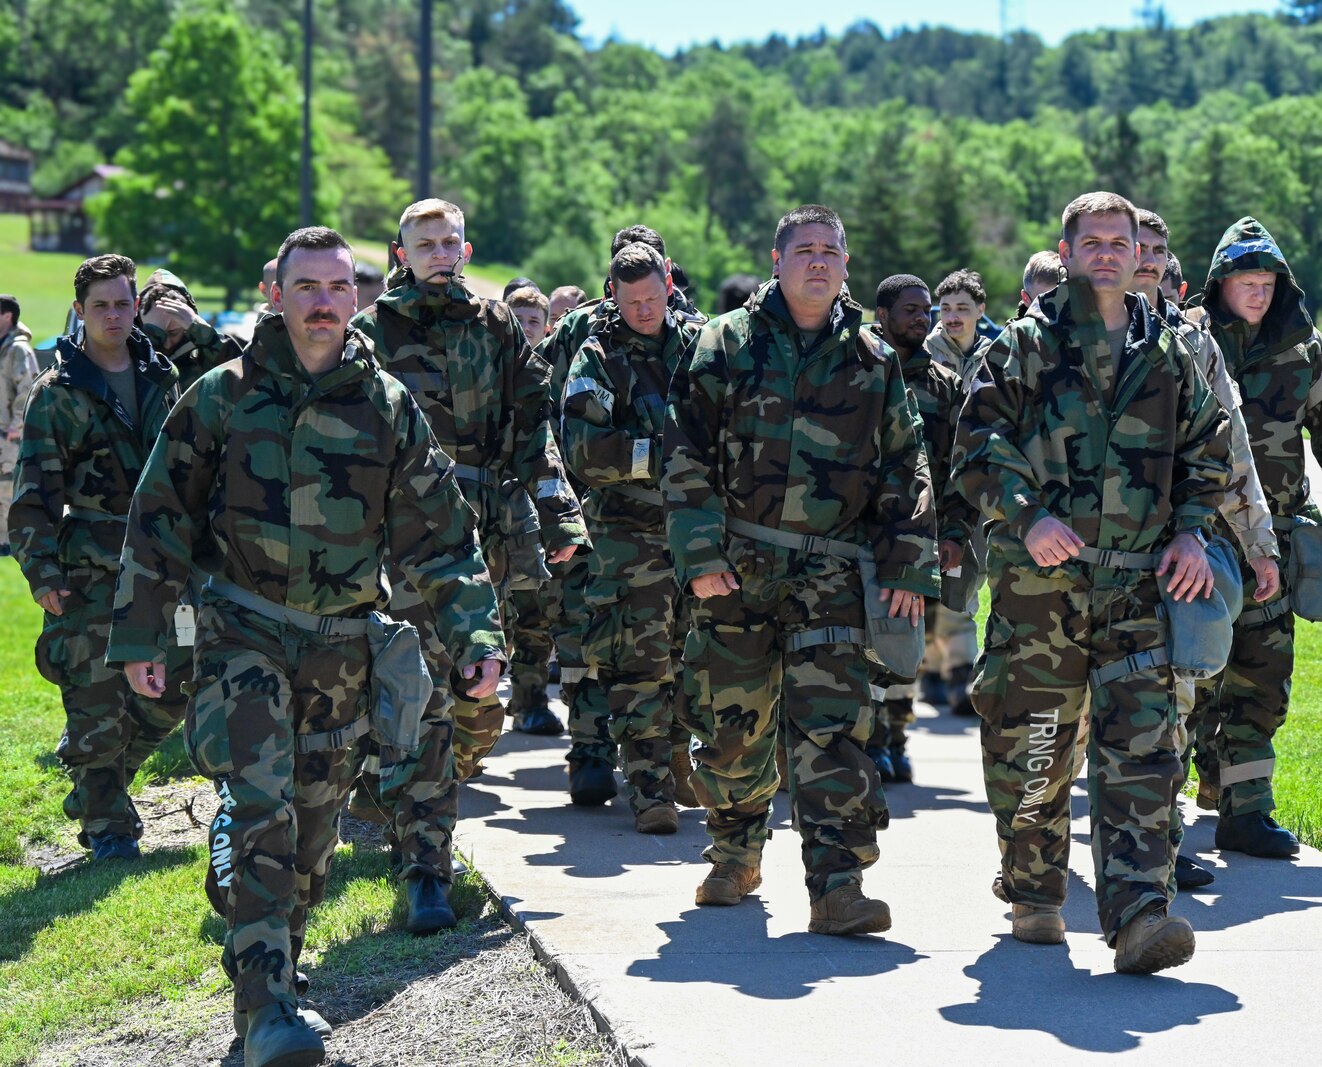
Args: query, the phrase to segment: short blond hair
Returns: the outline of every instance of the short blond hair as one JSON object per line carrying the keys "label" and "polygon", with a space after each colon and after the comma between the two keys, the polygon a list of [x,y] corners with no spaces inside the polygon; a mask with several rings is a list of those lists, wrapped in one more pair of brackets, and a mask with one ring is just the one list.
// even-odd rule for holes
{"label": "short blond hair", "polygon": [[525,286],[512,291],[505,302],[512,308],[526,307],[538,309],[545,315],[549,314],[549,298],[539,290],[531,286]]}
{"label": "short blond hair", "polygon": [[1059,252],[1046,250],[1035,253],[1027,260],[1022,279],[1022,288],[1026,293],[1034,288],[1034,283],[1044,286],[1048,289],[1055,288],[1065,278]]}
{"label": "short blond hair", "polygon": [[407,226],[417,222],[432,219],[454,219],[460,226],[464,225],[464,215],[461,209],[453,203],[436,198],[428,198],[410,204],[400,216],[399,227],[401,233]]}

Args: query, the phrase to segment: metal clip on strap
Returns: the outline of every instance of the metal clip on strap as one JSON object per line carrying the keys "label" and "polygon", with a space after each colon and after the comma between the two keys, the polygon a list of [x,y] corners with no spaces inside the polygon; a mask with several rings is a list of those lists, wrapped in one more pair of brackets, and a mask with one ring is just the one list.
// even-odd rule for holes
{"label": "metal clip on strap", "polygon": [[324,636],[365,636],[368,632],[369,620],[319,615],[281,605],[232,584],[218,580],[213,577],[208,580],[206,587],[215,594],[263,617]]}
{"label": "metal clip on strap", "polygon": [[1105,568],[1127,570],[1155,570],[1160,562],[1160,553],[1137,553],[1111,549],[1101,550],[1088,546],[1080,547],[1076,557],[1078,561]]}
{"label": "metal clip on strap", "polygon": [[788,549],[855,560],[871,557],[870,550],[863,546],[850,542],[818,535],[808,535],[789,532],[731,517],[726,520],[727,531],[738,535]]}
{"label": "metal clip on strap", "polygon": [[467,464],[455,463],[454,468],[455,477],[461,480],[475,483],[485,486],[495,486],[495,480],[490,471],[485,468]]}
{"label": "metal clip on strap", "polygon": [[837,645],[841,644],[868,647],[868,637],[863,629],[843,626],[829,626],[790,634],[786,642],[786,651],[795,651],[820,645]]}
{"label": "metal clip on strap", "polygon": [[297,752],[301,754],[322,751],[332,751],[347,747],[369,732],[370,728],[370,716],[364,715],[349,724],[330,731],[296,735],[295,744]]}
{"label": "metal clip on strap", "polygon": [[1246,628],[1256,628],[1274,620],[1290,612],[1292,607],[1289,595],[1284,595],[1274,602],[1263,607],[1250,609],[1242,611],[1237,620],[1238,626]]}
{"label": "metal clip on strap", "polygon": [[1123,659],[1091,670],[1089,676],[1092,686],[1096,688],[1153,667],[1169,664],[1169,656],[1167,650],[1163,647],[1143,652],[1132,654]]}

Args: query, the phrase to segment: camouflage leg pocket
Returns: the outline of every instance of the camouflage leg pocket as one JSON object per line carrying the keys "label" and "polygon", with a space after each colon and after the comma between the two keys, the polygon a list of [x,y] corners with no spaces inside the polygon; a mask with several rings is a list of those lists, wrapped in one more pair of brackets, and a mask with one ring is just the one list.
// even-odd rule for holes
{"label": "camouflage leg pocket", "polygon": [[1013,624],[1003,617],[993,613],[989,619],[985,645],[976,662],[974,676],[970,690],[970,698],[974,708],[982,719],[993,725],[999,718],[1009,682],[1012,650],[1011,645],[1014,632]]}
{"label": "camouflage leg pocket", "polygon": [[714,743],[714,712],[708,665],[708,636],[697,629],[690,629],[685,639],[682,662],[683,668],[673,692],[672,705],[676,722],[706,745]]}
{"label": "camouflage leg pocket", "polygon": [[213,779],[229,774],[233,771],[229,732],[228,702],[225,697],[225,688],[217,675],[201,668],[196,678],[180,687],[189,698],[184,724],[183,737],[185,748],[194,766],[202,776]]}

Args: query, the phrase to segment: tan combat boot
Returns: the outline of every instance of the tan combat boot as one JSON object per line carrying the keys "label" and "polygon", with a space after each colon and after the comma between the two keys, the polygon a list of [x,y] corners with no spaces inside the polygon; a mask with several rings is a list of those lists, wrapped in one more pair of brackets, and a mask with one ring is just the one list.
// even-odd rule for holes
{"label": "tan combat boot", "polygon": [[1015,903],[1012,907],[1012,933],[1014,938],[1023,942],[1037,944],[1059,944],[1064,941],[1065,927],[1060,906],[1025,904]]}
{"label": "tan combat boot", "polygon": [[1190,924],[1184,918],[1168,916],[1166,906],[1158,905],[1142,912],[1126,924],[1120,931],[1116,941],[1114,968],[1119,973],[1148,974],[1187,963],[1193,956],[1195,949],[1195,935]]}
{"label": "tan combat boot", "polygon": [[691,777],[694,769],[691,757],[686,747],[676,746],[672,751],[669,767],[674,781],[674,800],[678,805],[690,808],[698,808],[702,806],[695,793],[691,783]]}
{"label": "tan combat boot", "polygon": [[890,929],[891,923],[889,907],[885,902],[865,897],[858,883],[848,883],[829,892],[823,897],[812,903],[809,931],[814,933],[836,935],[879,933]]}
{"label": "tan combat boot", "polygon": [[635,816],[635,827],[637,832],[647,834],[672,834],[677,832],[679,824],[677,811],[673,805],[664,803],[646,809]]}
{"label": "tan combat boot", "polygon": [[760,865],[749,867],[731,863],[718,863],[714,867],[697,889],[695,897],[697,905],[711,905],[732,906],[738,903],[761,884]]}

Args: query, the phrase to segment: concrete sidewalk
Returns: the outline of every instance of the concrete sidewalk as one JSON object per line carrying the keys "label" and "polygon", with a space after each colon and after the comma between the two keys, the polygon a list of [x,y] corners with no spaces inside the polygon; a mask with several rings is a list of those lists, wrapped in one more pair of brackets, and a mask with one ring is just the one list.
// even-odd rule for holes
{"label": "concrete sidewalk", "polygon": [[1322,1048],[1322,854],[1307,848],[1295,863],[1211,852],[1215,819],[1196,818],[1184,846],[1216,872],[1215,894],[1182,895],[1174,906],[1197,930],[1198,952],[1191,964],[1150,977],[1118,976],[1098,931],[1084,794],[1077,788],[1066,946],[1028,946],[1010,938],[1008,908],[989,892],[998,863],[994,828],[984,800],[975,726],[921,706],[911,744],[918,782],[888,790],[893,823],[881,836],[881,860],[865,875],[865,891],[890,903],[895,923],[889,934],[849,938],[811,935],[797,834],[789,827],[787,795],[777,795],[773,837],[763,858],[763,886],[736,908],[697,908],[693,892],[707,870],[701,810],[682,810],[680,833],[666,838],[638,835],[623,797],[601,809],[577,809],[568,803],[563,759],[567,741],[512,734],[502,739],[482,778],[463,788],[458,842],[570,991],[585,999],[638,1065],[650,1067],[925,1064],[958,1056],[979,1063],[1069,1063],[1129,1052],[1134,1063],[1316,1064]]}

